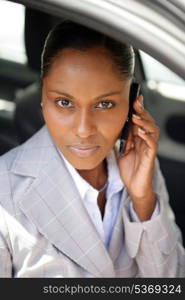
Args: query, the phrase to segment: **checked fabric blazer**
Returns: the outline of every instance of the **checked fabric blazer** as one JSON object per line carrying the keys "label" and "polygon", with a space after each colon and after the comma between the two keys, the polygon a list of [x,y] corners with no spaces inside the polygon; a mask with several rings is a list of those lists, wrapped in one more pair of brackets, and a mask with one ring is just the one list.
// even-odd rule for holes
{"label": "checked fabric blazer", "polygon": [[108,250],[106,249],[80,198],[78,191],[57,150],[49,134],[46,126],[45,126],[24,144],[8,152],[0,158],[0,277],[85,277],[87,273],[94,277],[185,277],[185,252],[182,246],[180,232],[175,224],[173,214],[168,204],[168,197],[160,170],[157,161],[154,176],[154,188],[157,195],[160,207],[159,215],[148,221],[139,223],[131,221],[128,211],[128,205],[131,200],[125,188],[123,189],[119,213]]}

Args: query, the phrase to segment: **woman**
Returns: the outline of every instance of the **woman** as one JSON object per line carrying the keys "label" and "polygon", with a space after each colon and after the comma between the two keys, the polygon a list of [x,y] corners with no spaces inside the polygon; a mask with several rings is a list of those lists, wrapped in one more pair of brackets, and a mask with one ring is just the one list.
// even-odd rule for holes
{"label": "woman", "polygon": [[[104,35],[70,21],[66,21],[52,30],[46,41],[42,57],[42,98],[41,105],[46,125],[27,142],[4,155],[0,158],[1,189],[0,200],[1,204],[0,249],[0,277],[183,277],[185,273],[185,253],[181,243],[180,233],[174,221],[174,217],[168,203],[168,197],[163,178],[156,158],[159,129],[150,115],[143,107],[143,95],[137,96],[134,102],[129,108],[129,98],[134,68],[134,53],[131,46],[117,42]],[[123,153],[119,154],[116,147],[123,128],[129,123],[133,125],[129,127],[129,136]],[[134,112],[128,120],[132,108]]]}

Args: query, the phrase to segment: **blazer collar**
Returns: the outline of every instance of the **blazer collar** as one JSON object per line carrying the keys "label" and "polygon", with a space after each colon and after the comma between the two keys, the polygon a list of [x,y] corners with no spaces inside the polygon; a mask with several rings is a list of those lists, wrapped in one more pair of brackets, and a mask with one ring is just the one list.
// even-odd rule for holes
{"label": "blazer collar", "polygon": [[[19,206],[24,213],[35,225],[40,232],[56,247],[67,256],[96,277],[115,277],[115,273],[112,258],[115,258],[115,254],[110,256],[99,236],[80,198],[80,196],[66,167],[54,145],[45,125],[37,134],[22,146],[11,168],[11,172],[24,176],[29,176],[34,177],[33,182],[19,201]],[[115,236],[113,240],[118,242]],[[113,245],[111,250],[113,253]]]}

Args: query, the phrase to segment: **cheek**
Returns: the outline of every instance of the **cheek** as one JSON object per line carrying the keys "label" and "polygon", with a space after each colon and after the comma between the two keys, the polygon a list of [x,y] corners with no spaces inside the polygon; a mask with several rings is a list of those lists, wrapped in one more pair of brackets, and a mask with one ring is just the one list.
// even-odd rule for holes
{"label": "cheek", "polygon": [[54,126],[54,127],[56,126],[63,127],[64,124],[69,122],[69,119],[59,113],[59,111],[58,111],[53,103],[51,103],[48,101],[49,102],[45,102],[43,106],[43,116],[45,121],[47,125],[51,127]]}
{"label": "cheek", "polygon": [[101,118],[100,125],[100,127],[102,130],[103,135],[107,137],[107,139],[111,140],[115,140],[119,136],[120,132],[124,125],[127,119],[128,113],[128,109],[129,108],[125,107],[113,112],[112,113],[108,118]]}
{"label": "cheek", "polygon": [[67,117],[62,115],[55,109],[51,106],[49,105],[45,105],[43,108],[43,116],[46,124],[50,132],[50,133],[54,140],[56,142],[64,136],[69,132],[70,117]]}

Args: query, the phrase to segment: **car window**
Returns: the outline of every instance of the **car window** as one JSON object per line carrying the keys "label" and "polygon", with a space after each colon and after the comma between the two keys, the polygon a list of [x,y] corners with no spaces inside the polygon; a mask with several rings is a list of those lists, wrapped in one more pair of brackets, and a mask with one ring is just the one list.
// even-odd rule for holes
{"label": "car window", "polygon": [[21,63],[23,64],[26,63],[26,58],[24,40],[24,20],[25,8],[23,5],[5,1],[0,1],[0,28],[4,29],[5,30],[0,30],[0,58],[1,58]]}
{"label": "car window", "polygon": [[141,58],[143,65],[144,70],[147,83],[149,88],[158,90],[159,93],[164,96],[171,99],[185,101],[185,81],[165,66],[144,52],[140,51]]}
{"label": "car window", "polygon": [[184,120],[185,104],[185,81],[165,66],[144,52],[140,51],[142,66],[144,71],[145,79],[142,83],[142,87],[144,95],[144,101],[146,109],[150,112],[153,117],[160,128],[160,138],[159,149],[158,153],[162,156],[171,159],[184,162],[185,145],[184,134],[184,128],[185,124]]}

